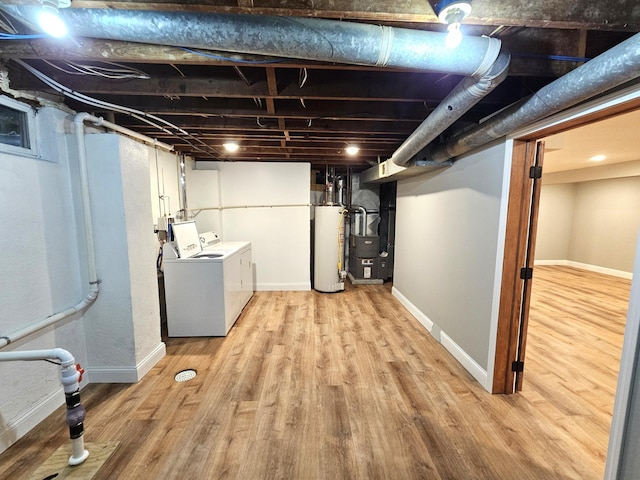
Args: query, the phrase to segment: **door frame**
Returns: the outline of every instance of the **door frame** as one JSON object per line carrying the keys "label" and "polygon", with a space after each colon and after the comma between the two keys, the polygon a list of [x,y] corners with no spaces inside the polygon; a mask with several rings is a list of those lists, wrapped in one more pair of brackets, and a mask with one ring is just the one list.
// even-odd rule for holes
{"label": "door frame", "polygon": [[[640,376],[640,238],[639,236],[634,267],[634,281],[632,286],[617,387],[604,474],[605,480],[617,480],[621,465],[626,431],[629,425],[629,415],[636,377]],[[595,122],[640,108],[640,85],[634,85],[549,118],[511,135],[514,140],[514,149],[521,148],[523,142],[532,141],[573,128]],[[493,388],[491,393],[515,393],[515,383],[512,379],[511,366],[506,360],[517,347],[512,330],[515,312],[514,306],[517,289],[513,289],[513,281],[517,267],[512,258],[518,258],[521,252],[515,253],[509,245],[509,234],[521,242],[522,232],[517,230],[509,232],[508,224],[505,246],[499,313],[499,322],[496,341]],[[516,179],[516,184],[510,186],[508,210],[516,207],[517,199],[512,203],[511,188],[517,189],[521,180]],[[512,169],[512,179],[518,167]]]}
{"label": "door frame", "polygon": [[[498,394],[513,394],[522,386],[522,377],[516,382],[513,362],[524,359],[524,351],[518,352],[521,343],[526,346],[526,323],[529,307],[519,270],[525,266],[532,198],[532,181],[529,177],[529,170],[535,159],[535,143],[544,137],[625,113],[640,108],[640,86],[633,86],[611,95],[580,106],[544,120],[510,136],[514,141],[508,199],[507,215],[498,319],[496,335],[491,393]],[[532,241],[535,246],[536,224],[533,224],[533,236]],[[522,327],[524,336],[518,334]],[[533,249],[530,260],[533,264]]]}
{"label": "door frame", "polygon": [[493,377],[492,393],[510,394],[522,387],[522,369],[515,368],[516,364],[524,365],[530,291],[530,277],[522,274],[533,267],[533,253],[535,242],[540,181],[531,177],[532,167],[536,167],[538,154],[542,155],[537,140],[515,140],[513,146],[503,260],[503,264]]}

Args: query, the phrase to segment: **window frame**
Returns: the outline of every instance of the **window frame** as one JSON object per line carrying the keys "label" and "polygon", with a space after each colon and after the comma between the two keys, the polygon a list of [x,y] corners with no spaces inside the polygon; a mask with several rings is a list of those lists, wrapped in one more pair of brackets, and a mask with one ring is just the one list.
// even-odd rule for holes
{"label": "window frame", "polygon": [[24,147],[16,146],[0,142],[0,153],[9,154],[32,157],[38,158],[38,151],[36,141],[35,112],[33,108],[26,104],[22,103],[3,95],[0,95],[0,105],[24,113],[26,117],[26,133],[28,137],[28,147]]}

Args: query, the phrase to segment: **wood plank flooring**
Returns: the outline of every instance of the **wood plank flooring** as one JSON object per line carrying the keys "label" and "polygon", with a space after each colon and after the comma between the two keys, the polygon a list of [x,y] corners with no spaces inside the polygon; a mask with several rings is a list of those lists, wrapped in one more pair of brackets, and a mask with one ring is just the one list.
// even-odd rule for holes
{"label": "wood plank flooring", "polygon": [[[571,269],[536,267],[524,391],[511,396],[488,395],[390,294],[388,285],[352,286],[345,292],[325,295],[317,292],[257,292],[227,338],[168,339],[168,354],[140,383],[133,385],[91,385],[82,392],[87,411],[86,440],[92,442],[120,441],[121,445],[95,478],[100,479],[311,479],[557,480],[602,478],[630,282]],[[67,440],[63,407],[0,456],[0,479],[25,480]],[[185,383],[174,382],[175,372],[195,368],[198,377]]]}

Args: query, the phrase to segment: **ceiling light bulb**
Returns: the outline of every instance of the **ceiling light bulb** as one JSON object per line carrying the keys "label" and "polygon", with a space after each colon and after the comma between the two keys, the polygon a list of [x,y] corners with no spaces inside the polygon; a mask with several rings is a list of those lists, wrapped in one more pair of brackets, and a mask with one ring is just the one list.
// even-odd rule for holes
{"label": "ceiling light bulb", "polygon": [[38,17],[38,23],[44,32],[54,37],[59,38],[66,36],[68,31],[66,25],[59,16],[57,10],[49,6],[44,6]]}
{"label": "ceiling light bulb", "polygon": [[463,35],[460,29],[460,23],[452,23],[447,27],[448,33],[445,41],[447,48],[454,49],[458,47],[462,41]]}
{"label": "ceiling light bulb", "polygon": [[590,159],[589,160],[598,162],[606,159],[606,156],[604,155],[597,155],[590,157]]}
{"label": "ceiling light bulb", "polygon": [[351,156],[355,156],[359,151],[360,150],[358,146],[352,145],[351,145],[346,148],[346,153]]}
{"label": "ceiling light bulb", "polygon": [[444,0],[439,2],[434,6],[434,10],[440,22],[445,24],[460,23],[469,15],[472,9],[470,0]]}
{"label": "ceiling light bulb", "polygon": [[224,148],[229,152],[235,152],[239,149],[239,145],[237,143],[233,142],[228,142],[223,144]]}

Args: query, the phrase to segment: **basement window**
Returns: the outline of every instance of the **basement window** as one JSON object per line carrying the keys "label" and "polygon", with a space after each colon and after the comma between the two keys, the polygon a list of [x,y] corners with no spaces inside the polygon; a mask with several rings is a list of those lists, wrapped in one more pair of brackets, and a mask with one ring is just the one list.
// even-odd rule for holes
{"label": "basement window", "polygon": [[30,133],[34,117],[33,110],[28,106],[4,97],[0,97],[0,151],[9,153],[33,155],[35,151]]}

